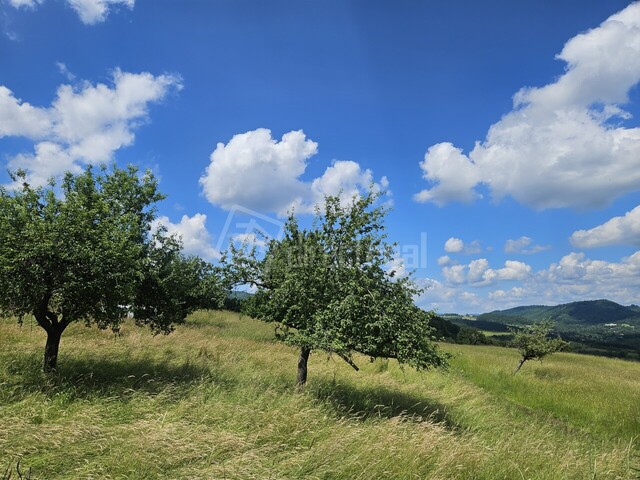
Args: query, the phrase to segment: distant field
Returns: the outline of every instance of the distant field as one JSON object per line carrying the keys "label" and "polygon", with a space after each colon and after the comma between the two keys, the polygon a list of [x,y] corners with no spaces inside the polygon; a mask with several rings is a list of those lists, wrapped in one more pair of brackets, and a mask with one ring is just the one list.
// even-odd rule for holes
{"label": "distant field", "polygon": [[31,468],[34,479],[382,479],[634,479],[640,467],[640,363],[563,353],[551,356],[544,363],[528,362],[517,376],[510,375],[517,361],[517,352],[506,348],[444,344],[442,348],[454,354],[449,372],[419,372],[399,369],[395,362],[359,360],[362,371],[357,373],[341,361],[319,353],[311,356],[308,387],[302,393],[294,391],[296,351],[273,341],[271,326],[227,312],[199,312],[170,336],[154,337],[146,331],[127,324],[120,336],[75,325],[63,336],[58,376],[48,379],[39,372],[44,336],[38,327],[17,327],[13,321],[0,320],[0,479],[5,467],[21,459],[21,466]]}
{"label": "distant field", "polygon": [[510,332],[497,332],[493,331],[481,330],[483,334],[484,334],[487,336],[511,336],[514,335]]}

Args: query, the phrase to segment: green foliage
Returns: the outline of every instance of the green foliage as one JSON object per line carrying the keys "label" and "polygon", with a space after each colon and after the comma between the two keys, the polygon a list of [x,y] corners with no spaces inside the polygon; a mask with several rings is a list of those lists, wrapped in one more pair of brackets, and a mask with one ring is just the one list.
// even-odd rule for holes
{"label": "green foliage", "polygon": [[[479,329],[465,324],[459,325],[453,322],[439,316],[433,316],[430,320],[430,324],[434,329],[434,336],[438,339],[446,342],[462,344],[481,345],[496,344],[496,342],[488,337]],[[473,324],[474,321],[469,322]]]}
{"label": "green foliage", "polygon": [[300,346],[303,352],[317,349],[336,354],[356,368],[352,356],[356,352],[375,357],[395,358],[418,369],[446,365],[446,358],[431,341],[432,330],[428,322],[433,315],[414,306],[413,297],[420,292],[409,278],[397,278],[387,268],[393,257],[393,246],[385,241],[383,222],[386,211],[385,207],[374,207],[378,194],[371,192],[366,196],[356,197],[347,205],[342,205],[338,197],[326,197],[324,211],[317,210],[313,229],[302,230],[293,214],[286,223],[284,239],[271,241],[264,259],[256,259],[255,252],[233,249],[229,270],[236,281],[256,284],[258,290],[249,307],[250,313],[267,322],[275,323],[278,338],[288,344]]}
{"label": "green foliage", "polygon": [[522,356],[520,361],[514,373],[516,373],[521,368],[525,361],[534,359],[541,360],[546,356],[562,349],[568,344],[559,338],[551,338],[550,333],[553,326],[553,322],[549,320],[544,321],[512,330],[514,331],[514,337],[512,341],[512,346],[518,350]]}
{"label": "green foliage", "polygon": [[163,230],[151,236],[151,225],[156,213],[154,204],[165,197],[158,192],[156,181],[150,171],[140,176],[136,168],[131,166],[125,169],[103,167],[97,175],[89,168],[77,175],[67,174],[58,188],[52,180],[48,187],[35,188],[27,184],[25,172],[18,172],[11,178],[22,187],[13,191],[0,187],[0,314],[18,316],[33,315],[38,323],[49,335],[45,354],[45,368],[55,368],[60,337],[69,324],[78,321],[116,330],[129,311],[134,311],[137,323],[149,325],[155,332],[168,332],[208,296],[218,289],[211,269],[197,259],[185,259],[180,253],[180,240],[165,236]]}
{"label": "green foliage", "polygon": [[456,343],[473,345],[490,344],[492,343],[486,336],[483,332],[475,328],[470,327],[466,326],[462,326],[456,338]]}

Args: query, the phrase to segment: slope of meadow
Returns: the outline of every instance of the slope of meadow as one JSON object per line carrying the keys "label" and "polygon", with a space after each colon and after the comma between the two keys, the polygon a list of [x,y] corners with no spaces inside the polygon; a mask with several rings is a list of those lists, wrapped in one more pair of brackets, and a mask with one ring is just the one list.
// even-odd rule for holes
{"label": "slope of meadow", "polygon": [[114,478],[125,479],[181,478],[198,479],[486,479],[637,478],[640,465],[638,438],[640,431],[640,363],[558,353],[542,363],[526,364],[517,376],[510,375],[518,358],[515,351],[493,347],[442,345],[455,356],[448,372],[419,372],[399,369],[395,362],[359,359],[362,369],[358,374],[343,362],[318,353],[311,356],[308,387],[302,392],[294,391],[296,351],[273,341],[272,327],[228,312],[198,312],[170,336],[153,336],[146,331],[127,324],[119,336],[74,325],[63,337],[58,375],[46,378],[39,370],[44,336],[39,328],[0,319],[0,474],[19,459],[23,468],[31,468],[31,478],[46,479]]}

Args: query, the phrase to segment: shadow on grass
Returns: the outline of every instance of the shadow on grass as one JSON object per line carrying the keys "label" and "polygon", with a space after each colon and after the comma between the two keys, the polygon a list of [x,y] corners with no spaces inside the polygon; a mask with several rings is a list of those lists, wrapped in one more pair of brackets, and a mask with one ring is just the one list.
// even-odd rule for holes
{"label": "shadow on grass", "polygon": [[163,392],[178,396],[188,395],[188,388],[193,385],[206,382],[226,389],[233,385],[233,379],[226,375],[215,365],[208,364],[206,359],[199,361],[185,361],[180,363],[151,357],[129,358],[102,358],[97,354],[93,356],[85,356],[80,358],[66,357],[60,363],[57,373],[45,374],[41,371],[41,361],[39,356],[27,355],[16,357],[9,364],[6,371],[13,376],[15,389],[14,396],[27,395],[31,393],[39,392],[51,397],[64,394],[70,398],[107,397],[118,397],[124,399],[137,393],[156,394]]}
{"label": "shadow on grass", "polygon": [[458,430],[459,426],[449,415],[445,406],[433,400],[408,393],[390,389],[382,385],[357,386],[352,384],[340,384],[320,379],[313,388],[307,391],[320,400],[331,404],[339,414],[363,420],[375,418],[389,418],[401,417],[406,420],[418,422],[429,421],[442,424],[449,430]]}

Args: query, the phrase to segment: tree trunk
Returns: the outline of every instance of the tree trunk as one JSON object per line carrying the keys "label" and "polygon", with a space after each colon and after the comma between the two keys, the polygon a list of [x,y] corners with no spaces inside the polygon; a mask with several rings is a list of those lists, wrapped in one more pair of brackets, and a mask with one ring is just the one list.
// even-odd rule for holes
{"label": "tree trunk", "polygon": [[523,356],[519,362],[514,372],[513,373],[514,375],[520,370],[522,366],[525,362],[527,359]]}
{"label": "tree trunk", "polygon": [[44,355],[43,368],[44,372],[54,372],[57,367],[57,361],[59,348],[62,332],[54,327],[47,331],[47,338]]}
{"label": "tree trunk", "polygon": [[308,359],[311,352],[311,349],[305,346],[301,347],[300,355],[298,360],[297,379],[297,387],[303,387],[307,380],[307,369]]}

